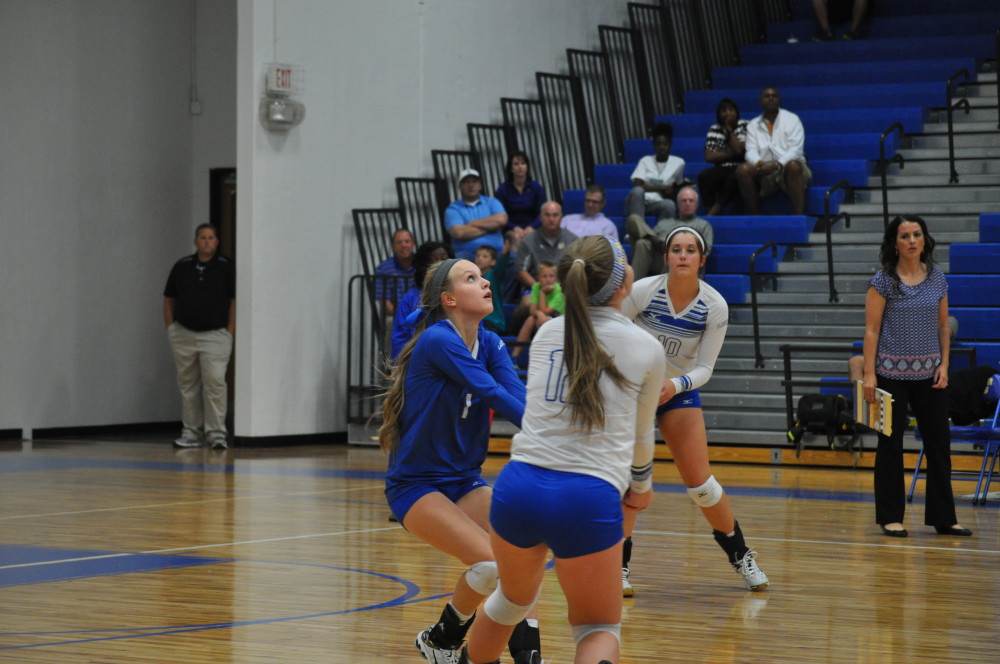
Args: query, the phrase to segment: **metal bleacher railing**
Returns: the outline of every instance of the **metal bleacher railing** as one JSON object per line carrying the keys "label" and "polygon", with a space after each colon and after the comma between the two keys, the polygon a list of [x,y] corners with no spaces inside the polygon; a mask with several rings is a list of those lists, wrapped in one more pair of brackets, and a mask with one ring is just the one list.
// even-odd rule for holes
{"label": "metal bleacher railing", "polygon": [[954,143],[953,110],[964,109],[967,116],[970,112],[971,106],[968,98],[964,97],[953,103],[954,88],[960,77],[962,82],[970,80],[970,74],[967,68],[962,68],[950,77],[946,83],[948,138],[950,177],[949,182],[956,185],[959,181],[959,175],[955,166]]}
{"label": "metal bleacher railing", "polygon": [[902,153],[897,152],[890,158],[886,160],[886,152],[885,143],[887,138],[894,131],[898,131],[901,140],[904,135],[904,128],[902,122],[895,122],[880,135],[879,146],[879,157],[877,168],[880,174],[881,182],[882,203],[883,213],[883,228],[887,228],[889,223],[888,202],[888,189],[887,184],[888,168],[891,163],[899,163],[900,169],[904,169],[905,163]]}
{"label": "metal bleacher railing", "polygon": [[[375,299],[374,268],[390,252],[392,231],[402,227],[410,228],[416,242],[448,238],[443,222],[444,209],[457,197],[457,173],[469,166],[479,169],[485,192],[491,192],[505,179],[504,166],[510,151],[523,150],[530,156],[532,176],[545,187],[550,198],[562,203],[564,189],[582,189],[593,182],[595,163],[623,163],[625,139],[645,138],[656,114],[683,111],[683,93],[709,86],[712,67],[737,64],[741,46],[764,39],[766,22],[786,20],[790,15],[790,0],[660,0],[651,4],[627,3],[630,27],[598,26],[600,51],[567,50],[568,73],[536,73],[538,99],[500,99],[502,125],[467,124],[468,150],[432,150],[434,177],[396,177],[397,206],[387,210],[357,209],[353,214],[365,276],[351,279],[348,318],[355,342],[349,344],[348,399],[366,395],[381,368],[377,359],[385,333],[384,318]],[[355,423],[372,415],[349,407],[349,421]],[[366,333],[377,337],[371,349],[357,340]]]}

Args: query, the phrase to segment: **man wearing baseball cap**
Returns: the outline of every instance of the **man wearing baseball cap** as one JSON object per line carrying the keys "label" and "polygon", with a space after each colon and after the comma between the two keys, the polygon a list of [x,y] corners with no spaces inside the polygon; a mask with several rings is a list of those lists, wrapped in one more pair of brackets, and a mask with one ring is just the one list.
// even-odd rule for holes
{"label": "man wearing baseball cap", "polygon": [[503,239],[502,230],[507,222],[507,215],[502,205],[497,199],[481,195],[482,185],[478,171],[470,168],[462,171],[457,179],[461,198],[451,203],[445,212],[444,220],[446,229],[450,236],[456,257],[474,261],[477,247],[484,245],[494,246],[499,254],[503,249]]}

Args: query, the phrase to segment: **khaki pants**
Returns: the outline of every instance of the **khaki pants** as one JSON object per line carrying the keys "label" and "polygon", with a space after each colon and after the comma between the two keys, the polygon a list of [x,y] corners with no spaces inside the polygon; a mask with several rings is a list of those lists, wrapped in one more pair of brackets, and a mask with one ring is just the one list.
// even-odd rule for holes
{"label": "khaki pants", "polygon": [[210,440],[214,437],[226,436],[226,418],[228,394],[226,380],[226,372],[232,351],[234,337],[224,328],[200,332],[190,330],[175,322],[168,327],[168,335],[177,369],[177,379],[182,399],[182,436],[197,440],[204,435]]}

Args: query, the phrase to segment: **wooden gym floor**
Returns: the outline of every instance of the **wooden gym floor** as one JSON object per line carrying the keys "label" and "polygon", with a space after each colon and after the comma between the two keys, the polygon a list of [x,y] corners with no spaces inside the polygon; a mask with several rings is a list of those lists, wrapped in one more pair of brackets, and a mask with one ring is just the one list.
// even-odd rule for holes
{"label": "wooden gym floor", "polygon": [[[411,643],[415,634],[436,619],[462,567],[388,521],[382,491],[383,460],[378,449],[343,445],[220,451],[175,449],[166,440],[0,442],[0,662],[64,663],[363,664],[422,661]],[[661,460],[654,471],[658,498],[640,518],[632,565],[636,596],[624,601],[623,664],[674,662],[735,663],[1000,662],[1000,527],[997,500],[972,507],[968,482],[955,482],[960,522],[976,531],[972,538],[943,538],[922,525],[922,486],[906,519],[909,539],[886,539],[874,525],[871,470],[727,464],[714,467],[772,586],[764,593],[748,593],[712,539],[706,522],[685,494],[672,463]],[[574,651],[554,573],[548,572],[540,601],[543,650],[549,664],[571,663]],[[486,474],[494,477],[507,459],[497,454],[488,459]]]}

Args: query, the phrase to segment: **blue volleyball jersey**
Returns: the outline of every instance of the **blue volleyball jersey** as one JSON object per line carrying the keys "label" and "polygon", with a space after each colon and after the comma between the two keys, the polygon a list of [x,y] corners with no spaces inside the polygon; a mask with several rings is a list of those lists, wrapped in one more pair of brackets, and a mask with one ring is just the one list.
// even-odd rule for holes
{"label": "blue volleyball jersey", "polygon": [[495,333],[480,327],[476,344],[471,354],[455,327],[448,320],[441,320],[425,329],[415,345],[404,381],[404,404],[400,422],[401,436],[399,445],[390,458],[386,479],[387,485],[400,482],[454,480],[478,476],[488,451],[489,435],[489,412],[492,408],[520,427],[525,404],[525,387],[517,375],[503,342]]}

